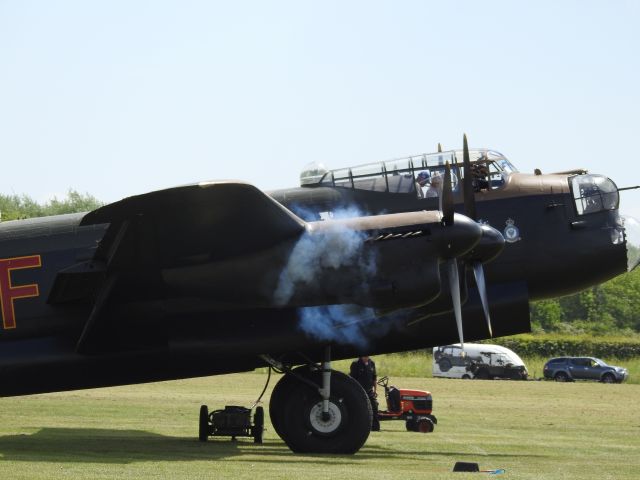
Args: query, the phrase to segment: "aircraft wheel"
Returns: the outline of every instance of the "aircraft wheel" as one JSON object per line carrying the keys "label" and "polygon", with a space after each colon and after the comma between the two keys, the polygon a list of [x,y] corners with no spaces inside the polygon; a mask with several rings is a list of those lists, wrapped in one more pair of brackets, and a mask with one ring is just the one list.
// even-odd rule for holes
{"label": "aircraft wheel", "polygon": [[209,432],[209,425],[208,421],[209,419],[208,408],[205,404],[200,407],[199,422],[199,442],[205,442],[208,440]]}
{"label": "aircraft wheel", "polygon": [[263,443],[264,421],[264,410],[262,406],[256,407],[253,420],[252,435],[254,439],[254,443],[261,444]]}
{"label": "aircraft wheel", "polygon": [[[302,382],[297,382],[291,385],[288,397],[282,405],[282,411],[287,413],[278,419],[281,437],[294,453],[313,453],[354,454],[362,447],[370,434],[372,422],[372,410],[370,402],[362,387],[352,378],[340,372],[332,371],[331,378],[331,393],[328,416],[324,418],[322,410],[322,400],[317,390]],[[321,385],[321,372],[307,372],[300,372],[316,384]]]}
{"label": "aircraft wheel", "polygon": [[[281,420],[286,414],[282,407],[289,396],[290,391],[294,384],[300,382],[289,375],[284,375],[275,386],[270,397],[269,412],[270,419],[274,430],[279,437],[283,438],[281,427]],[[297,372],[300,369],[296,369]]]}

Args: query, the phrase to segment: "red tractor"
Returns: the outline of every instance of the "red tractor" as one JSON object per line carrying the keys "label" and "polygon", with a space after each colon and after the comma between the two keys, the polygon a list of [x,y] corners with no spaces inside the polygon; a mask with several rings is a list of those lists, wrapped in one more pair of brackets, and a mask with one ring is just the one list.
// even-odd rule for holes
{"label": "red tractor", "polygon": [[377,383],[384,388],[387,410],[379,410],[378,417],[380,421],[387,420],[405,420],[407,431],[411,431],[425,433],[433,432],[437,421],[436,417],[432,415],[432,396],[430,392],[419,390],[399,389],[393,386],[389,386],[389,380],[387,376],[380,378]]}

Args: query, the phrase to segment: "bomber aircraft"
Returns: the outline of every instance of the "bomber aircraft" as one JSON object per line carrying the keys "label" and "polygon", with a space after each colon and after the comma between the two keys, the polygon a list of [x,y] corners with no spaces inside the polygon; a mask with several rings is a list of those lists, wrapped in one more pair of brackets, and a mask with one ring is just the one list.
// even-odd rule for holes
{"label": "bomber aircraft", "polygon": [[273,390],[268,408],[274,429],[294,452],[356,453],[369,437],[372,413],[368,398],[358,383],[343,373],[331,370],[331,359],[409,350],[529,331],[529,301],[575,292],[635,268],[637,261],[628,259],[629,242],[619,210],[619,190],[610,178],[577,170],[547,175],[520,173],[503,155],[488,149],[469,150],[465,139],[463,151],[448,151],[336,170],[313,166],[303,172],[299,188],[266,192],[238,181],[213,181],[133,196],[86,213],[0,223],[0,396],[9,396],[148,382],[247,371],[268,365],[285,373]]}

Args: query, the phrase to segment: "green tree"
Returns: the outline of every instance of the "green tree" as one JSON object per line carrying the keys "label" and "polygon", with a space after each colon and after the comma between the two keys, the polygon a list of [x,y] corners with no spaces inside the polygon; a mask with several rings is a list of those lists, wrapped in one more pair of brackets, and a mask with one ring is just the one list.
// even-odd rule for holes
{"label": "green tree", "polygon": [[531,304],[531,316],[534,327],[546,331],[568,331],[577,333],[584,332],[597,334],[612,333],[640,332],[640,268],[628,273],[624,274],[605,283],[572,295],[558,299],[538,301]]}
{"label": "green tree", "polygon": [[532,302],[531,307],[531,316],[532,322],[536,330],[539,329],[549,332],[558,330],[564,316],[562,308],[557,299],[551,299]]}
{"label": "green tree", "polygon": [[0,194],[0,220],[5,221],[19,219],[47,216],[68,213],[75,213],[94,210],[103,204],[89,193],[82,194],[70,188],[66,197],[62,199],[55,198],[48,202],[40,204],[26,195],[8,195]]}

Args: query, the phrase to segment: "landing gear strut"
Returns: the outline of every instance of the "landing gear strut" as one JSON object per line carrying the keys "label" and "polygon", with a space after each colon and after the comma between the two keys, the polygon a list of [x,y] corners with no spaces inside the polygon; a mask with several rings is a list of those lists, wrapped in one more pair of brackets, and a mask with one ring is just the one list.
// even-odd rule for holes
{"label": "landing gear strut", "polygon": [[290,370],[286,374],[276,385],[271,396],[269,411],[274,430],[282,438],[292,451],[299,453],[321,453],[354,454],[363,446],[369,435],[372,421],[372,410],[368,397],[358,382],[343,373],[330,370],[330,351],[328,346],[321,370],[315,366],[305,366]]}

